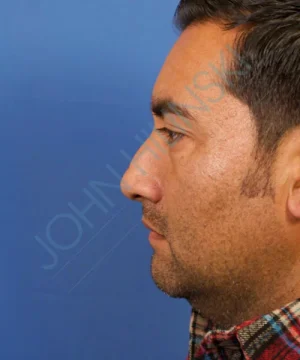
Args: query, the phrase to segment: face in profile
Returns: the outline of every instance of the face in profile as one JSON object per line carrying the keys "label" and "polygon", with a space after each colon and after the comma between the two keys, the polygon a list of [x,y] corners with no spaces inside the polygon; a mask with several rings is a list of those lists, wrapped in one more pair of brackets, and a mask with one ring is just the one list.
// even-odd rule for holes
{"label": "face in profile", "polygon": [[[152,95],[154,128],[149,137],[137,152],[122,180],[122,190],[127,197],[141,202],[143,209],[143,219],[163,237],[150,239],[153,250],[151,273],[156,286],[171,297],[187,299],[194,306],[205,307],[208,316],[213,317],[217,309],[212,305],[217,303],[222,314],[217,320],[226,323],[228,316],[234,321],[233,308],[243,300],[246,309],[250,303],[258,302],[271,289],[282,284],[282,269],[290,270],[295,265],[296,256],[288,236],[284,215],[276,184],[277,170],[258,165],[256,159],[256,130],[248,107],[226,92],[220,83],[225,64],[233,56],[231,51],[236,34],[234,30],[225,32],[214,24],[202,24],[187,29],[182,33],[169,54],[156,81]],[[262,190],[267,188],[267,192],[262,197]]]}

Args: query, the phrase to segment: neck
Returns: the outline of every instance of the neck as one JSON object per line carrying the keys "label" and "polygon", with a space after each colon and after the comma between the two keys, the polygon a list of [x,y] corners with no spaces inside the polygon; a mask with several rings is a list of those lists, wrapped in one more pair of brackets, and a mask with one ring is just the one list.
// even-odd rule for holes
{"label": "neck", "polygon": [[216,327],[222,330],[226,330],[245,321],[250,320],[256,317],[268,314],[275,310],[280,308],[300,297],[300,282],[299,278],[300,270],[300,264],[297,264],[291,271],[279,274],[273,274],[273,278],[267,277],[268,281],[263,277],[257,277],[255,282],[251,282],[245,281],[240,283],[236,282],[227,286],[223,293],[216,291],[210,294],[207,293],[198,295],[187,299],[192,307],[200,312],[203,317],[212,321]]}

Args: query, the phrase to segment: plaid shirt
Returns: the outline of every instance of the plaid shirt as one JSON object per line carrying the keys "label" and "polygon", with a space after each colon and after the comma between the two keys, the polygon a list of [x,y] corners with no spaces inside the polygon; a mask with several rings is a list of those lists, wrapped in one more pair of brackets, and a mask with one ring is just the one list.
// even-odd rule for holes
{"label": "plaid shirt", "polygon": [[289,360],[293,360],[300,359],[300,297],[294,301],[279,309],[274,311],[267,315],[257,317],[249,321],[246,321],[225,331],[216,329],[210,320],[205,320],[197,310],[193,309],[190,322],[190,330],[189,353],[186,360],[219,360],[223,359],[236,360],[244,359],[249,360],[278,360],[282,359]]}

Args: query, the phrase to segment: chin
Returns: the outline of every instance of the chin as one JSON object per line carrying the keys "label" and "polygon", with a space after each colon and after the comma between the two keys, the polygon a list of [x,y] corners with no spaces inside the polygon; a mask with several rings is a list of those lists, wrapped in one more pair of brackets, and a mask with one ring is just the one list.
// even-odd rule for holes
{"label": "chin", "polygon": [[156,280],[156,279],[153,278],[153,280],[158,289],[168,296],[175,299],[175,298],[178,299],[186,298],[186,294],[178,289],[178,287],[174,287],[169,285],[171,284],[166,284]]}
{"label": "chin", "polygon": [[151,267],[151,272],[152,278],[156,286],[160,290],[170,297],[175,298],[187,298],[189,292],[181,285],[185,283],[179,276],[174,268],[168,264],[169,266],[158,259],[154,254],[152,258]]}

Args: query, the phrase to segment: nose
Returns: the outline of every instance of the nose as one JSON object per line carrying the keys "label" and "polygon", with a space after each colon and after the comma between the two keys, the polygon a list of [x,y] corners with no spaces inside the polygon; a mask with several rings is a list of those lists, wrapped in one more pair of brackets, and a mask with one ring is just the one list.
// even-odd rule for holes
{"label": "nose", "polygon": [[160,174],[160,169],[162,166],[163,161],[162,154],[150,144],[150,139],[148,139],[139,149],[134,156],[128,168],[124,174],[121,181],[121,190],[124,195],[131,200],[141,201],[146,199],[156,203],[161,199],[162,193]]}

